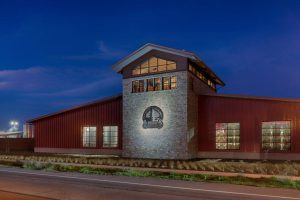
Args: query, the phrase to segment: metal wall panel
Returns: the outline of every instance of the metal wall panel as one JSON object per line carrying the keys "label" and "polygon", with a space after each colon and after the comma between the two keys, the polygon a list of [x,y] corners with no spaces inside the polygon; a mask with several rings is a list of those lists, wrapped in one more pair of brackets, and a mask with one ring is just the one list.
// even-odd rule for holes
{"label": "metal wall panel", "polygon": [[[34,126],[35,148],[68,148],[79,149],[77,148],[86,149],[102,149],[102,132],[103,126],[111,125],[115,125],[119,127],[118,133],[119,133],[119,144],[117,150],[122,148],[122,96],[109,100],[103,102],[95,103],[81,107],[76,108],[42,118],[34,120],[29,123]],[[84,126],[97,126],[97,144],[96,148],[88,148],[82,147],[82,131]]]}
{"label": "metal wall panel", "polygon": [[291,153],[300,153],[300,102],[290,100],[290,101],[271,99],[238,98],[238,97],[207,96],[206,96],[199,96],[199,116],[198,120],[199,132],[199,151],[219,151],[215,149],[215,123],[222,122],[240,122],[240,150],[229,150],[227,151],[265,153],[261,148],[261,123],[264,121],[280,121],[291,120]]}

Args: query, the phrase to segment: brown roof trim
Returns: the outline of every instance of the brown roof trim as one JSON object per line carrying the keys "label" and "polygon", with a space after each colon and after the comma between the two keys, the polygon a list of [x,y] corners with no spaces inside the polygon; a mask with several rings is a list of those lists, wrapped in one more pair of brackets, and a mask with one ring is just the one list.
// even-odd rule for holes
{"label": "brown roof trim", "polygon": [[165,52],[180,56],[185,57],[202,67],[205,68],[206,72],[214,79],[216,83],[222,86],[225,86],[225,83],[213,72],[211,68],[210,68],[194,53],[189,51],[176,49],[168,47],[150,43],[147,43],[138,49],[134,51],[127,56],[123,58],[115,64],[112,66],[113,70],[114,70],[119,73],[121,72],[122,73],[123,68],[131,63],[138,58],[151,51],[154,50]]}
{"label": "brown roof trim", "polygon": [[67,112],[71,111],[88,106],[91,106],[96,104],[103,103],[115,100],[121,98],[122,98],[122,94],[117,94],[117,95],[106,97],[103,98],[98,100],[83,104],[72,107],[68,109],[66,109],[56,112],[49,114],[43,115],[39,117],[34,118],[26,121],[26,123],[30,123],[46,118],[57,115]]}
{"label": "brown roof trim", "polygon": [[246,99],[255,100],[263,100],[276,101],[287,102],[300,103],[300,98],[281,98],[271,97],[255,96],[243,95],[239,95],[221,94],[203,94],[198,96],[208,96],[215,97],[232,98]]}
{"label": "brown roof trim", "polygon": [[188,59],[193,63],[194,63],[199,66],[206,71],[206,74],[207,72],[210,76],[210,77],[214,79],[216,83],[222,86],[225,86],[225,83],[213,72],[211,68],[206,65],[202,60],[201,61],[199,57],[198,60],[194,60]]}

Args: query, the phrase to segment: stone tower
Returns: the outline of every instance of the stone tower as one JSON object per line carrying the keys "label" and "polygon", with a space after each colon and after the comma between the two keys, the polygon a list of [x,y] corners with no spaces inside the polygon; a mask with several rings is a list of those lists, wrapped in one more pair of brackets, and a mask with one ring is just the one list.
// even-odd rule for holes
{"label": "stone tower", "polygon": [[188,159],[197,157],[198,149],[198,95],[212,93],[216,92],[216,84],[223,85],[225,84],[193,53],[152,44],[147,44],[123,59],[113,66],[114,70],[123,75],[123,157],[146,158],[169,159]]}

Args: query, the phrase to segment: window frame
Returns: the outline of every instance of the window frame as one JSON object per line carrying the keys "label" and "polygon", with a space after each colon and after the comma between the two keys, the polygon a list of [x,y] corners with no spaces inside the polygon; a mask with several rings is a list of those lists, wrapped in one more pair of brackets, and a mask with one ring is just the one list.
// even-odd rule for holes
{"label": "window frame", "polygon": [[[152,56],[148,58],[147,58],[134,67],[135,68],[131,70],[131,76],[138,76],[155,74],[162,73],[170,72],[175,71],[178,69],[178,66],[176,61],[172,59],[164,58],[157,56]],[[150,60],[152,59],[155,58],[156,60],[156,66],[152,65],[150,65]],[[165,61],[165,63],[163,64],[159,64],[159,60]],[[145,65],[143,64],[148,63]],[[144,65],[143,67],[141,66]],[[143,73],[141,72],[144,71]],[[153,70],[154,69],[156,70]]]}
{"label": "window frame", "polygon": [[[159,91],[163,90],[162,89],[162,78],[160,77],[153,77],[151,78],[147,78],[146,81],[146,92]],[[152,89],[149,89],[149,82],[152,82]],[[158,90],[157,88],[157,82],[159,86]]]}
{"label": "window frame", "polygon": [[[215,141],[214,145],[214,149],[217,151],[240,151],[241,149],[241,123],[236,121],[232,121],[228,122],[216,122],[214,128],[214,141]],[[229,144],[228,140],[228,124],[235,124],[235,123],[239,124],[239,148],[231,149],[228,148],[228,144]],[[217,130],[223,130],[221,129],[217,129],[217,124],[227,124],[226,131],[226,149],[218,149],[216,144],[221,142],[217,142]],[[229,129],[230,130],[238,130],[236,129]]]}
{"label": "window frame", "polygon": [[[162,90],[166,90],[165,91],[177,89],[177,85],[178,81],[177,80],[177,76],[163,76],[162,79],[161,83],[162,87]],[[167,90],[165,87],[165,79],[167,79]],[[174,83],[176,84],[175,87],[172,87],[172,84]],[[175,82],[171,81],[174,79],[172,78],[175,78]]]}
{"label": "window frame", "polygon": [[[132,80],[131,85],[131,93],[141,93],[145,92],[145,81],[144,79],[141,79],[137,80]],[[138,88],[137,90],[139,91],[135,91],[134,88],[134,83],[138,82],[136,83],[138,83]],[[141,86],[140,82],[141,83],[144,83],[142,84],[143,86],[141,87]],[[141,91],[141,88],[142,88],[144,90]]]}
{"label": "window frame", "polygon": [[[293,149],[292,144],[292,138],[293,128],[293,124],[291,119],[286,119],[288,120],[275,120],[261,121],[260,126],[260,144],[261,152],[266,153],[266,152],[275,153],[291,153]],[[269,122],[274,122],[276,128],[276,122],[289,122],[290,124],[290,129],[289,127],[290,132],[289,135],[290,139],[289,143],[291,148],[283,150],[277,149],[264,149],[263,146],[263,123],[271,123]]]}
{"label": "window frame", "polygon": [[[82,138],[81,142],[82,148],[86,148],[90,149],[97,148],[98,144],[97,146],[97,129],[98,129],[96,125],[84,125],[86,126],[82,126],[81,129],[82,132],[81,133]],[[85,135],[85,128],[95,128],[95,146],[85,146],[84,143],[85,138],[84,140],[85,137],[86,139]],[[91,144],[90,140],[91,136],[87,137],[89,138],[89,143],[87,144]],[[91,131],[88,132],[91,133]]]}
{"label": "window frame", "polygon": [[[118,149],[120,144],[120,136],[119,138],[120,134],[119,136],[120,129],[119,127],[121,126],[118,125],[103,125],[102,128],[102,148],[105,149]],[[105,134],[104,127],[110,127],[110,131],[108,132],[112,133],[114,131],[111,131],[111,127],[117,127],[116,136],[116,146],[109,146],[105,146],[104,143]],[[111,138],[112,138],[110,134],[110,145],[111,145],[111,140],[112,142]]]}

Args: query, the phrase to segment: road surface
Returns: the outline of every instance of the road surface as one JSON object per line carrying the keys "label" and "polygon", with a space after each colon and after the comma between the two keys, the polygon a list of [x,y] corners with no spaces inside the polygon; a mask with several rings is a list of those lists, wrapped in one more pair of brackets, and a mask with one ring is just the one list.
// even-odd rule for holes
{"label": "road surface", "polygon": [[6,192],[0,191],[0,199],[7,200],[17,200],[15,199],[20,200],[52,200],[48,198],[39,197],[30,195],[19,194],[14,192]]}
{"label": "road surface", "polygon": [[106,200],[132,200],[137,199],[148,200],[152,199],[159,200],[200,200],[204,199],[215,200],[265,200],[300,200],[300,191],[296,190],[268,188],[263,188],[225,184],[194,182],[167,180],[148,178],[90,175],[75,173],[49,172],[0,167],[0,199],[6,195],[7,199],[42,200],[46,198],[57,199],[70,199],[75,200],[86,199],[91,200],[95,199]]}

